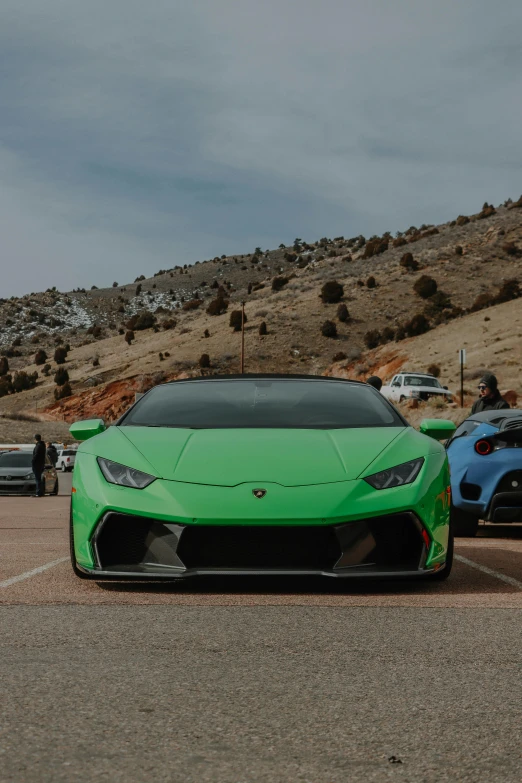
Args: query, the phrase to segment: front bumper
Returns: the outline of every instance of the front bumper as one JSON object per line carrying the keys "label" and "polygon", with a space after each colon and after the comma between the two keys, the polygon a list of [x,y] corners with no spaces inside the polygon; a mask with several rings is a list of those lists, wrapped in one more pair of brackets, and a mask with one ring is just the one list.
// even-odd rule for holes
{"label": "front bumper", "polygon": [[310,575],[337,577],[387,577],[424,576],[442,567],[442,562],[428,568],[427,559],[433,542],[426,543],[423,533],[423,525],[414,513],[408,512],[325,526],[288,526],[186,525],[167,523],[159,520],[108,511],[98,523],[91,540],[94,568],[79,567],[86,573],[100,577],[171,579],[205,575]]}
{"label": "front bumper", "polygon": [[36,491],[36,483],[33,481],[0,481],[0,495],[34,495]]}

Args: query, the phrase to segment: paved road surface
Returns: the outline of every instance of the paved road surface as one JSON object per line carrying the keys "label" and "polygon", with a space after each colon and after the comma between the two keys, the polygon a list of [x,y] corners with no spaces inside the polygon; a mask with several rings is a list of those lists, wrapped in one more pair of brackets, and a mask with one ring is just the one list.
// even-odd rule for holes
{"label": "paved road surface", "polygon": [[69,476],[64,476],[60,498],[0,498],[0,783],[54,783],[82,781],[185,783],[339,783],[347,781],[460,781],[519,782],[522,765],[521,726],[522,527],[485,527],[477,539],[458,539],[455,570],[447,584],[364,584],[278,580],[214,580],[170,586],[83,582],[74,578],[66,561]]}

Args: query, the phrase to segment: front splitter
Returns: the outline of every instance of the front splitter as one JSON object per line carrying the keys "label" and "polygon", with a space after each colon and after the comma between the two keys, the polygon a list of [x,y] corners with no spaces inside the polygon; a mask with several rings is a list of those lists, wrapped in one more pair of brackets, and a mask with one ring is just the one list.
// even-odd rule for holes
{"label": "front splitter", "polygon": [[124,580],[173,581],[205,576],[218,577],[222,576],[241,577],[325,577],[337,579],[385,579],[422,578],[443,570],[445,565],[437,569],[424,569],[408,570],[398,569],[377,570],[369,568],[351,568],[335,570],[311,570],[251,569],[158,569],[156,565],[148,567],[144,564],[140,570],[94,569],[86,568],[77,564],[78,569],[93,579],[126,581]]}

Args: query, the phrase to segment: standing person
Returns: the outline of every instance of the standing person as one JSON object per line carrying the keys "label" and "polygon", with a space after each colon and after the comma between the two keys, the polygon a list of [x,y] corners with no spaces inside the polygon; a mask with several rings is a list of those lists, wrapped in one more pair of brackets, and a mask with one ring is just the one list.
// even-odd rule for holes
{"label": "standing person", "polygon": [[44,442],[43,442],[40,434],[36,434],[35,437],[36,444],[33,451],[32,462],[32,468],[36,481],[36,492],[35,497],[41,497],[45,494],[44,490],[43,475],[46,459],[46,450]]}
{"label": "standing person", "polygon": [[511,406],[501,396],[498,390],[498,382],[496,376],[491,373],[485,373],[479,382],[478,388],[479,392],[479,398],[473,405],[471,413],[473,414],[484,411],[500,409],[507,409]]}
{"label": "standing person", "polygon": [[58,459],[58,452],[56,448],[52,442],[48,442],[47,445],[47,455],[54,468],[55,467]]}
{"label": "standing person", "polygon": [[380,392],[382,387],[383,383],[381,378],[377,376],[372,376],[367,379],[366,383],[372,386],[378,391]]}

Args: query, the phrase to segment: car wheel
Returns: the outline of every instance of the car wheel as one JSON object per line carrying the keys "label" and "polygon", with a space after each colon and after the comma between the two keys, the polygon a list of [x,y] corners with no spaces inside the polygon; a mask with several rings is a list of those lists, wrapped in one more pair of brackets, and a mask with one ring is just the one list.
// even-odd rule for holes
{"label": "car wheel", "polygon": [[399,402],[402,402],[406,399],[404,395],[400,395],[399,400]]}
{"label": "car wheel", "polygon": [[458,537],[475,537],[478,531],[479,519],[475,516],[453,506],[451,508],[451,518],[453,526],[454,535]]}
{"label": "car wheel", "polygon": [[453,525],[451,523],[450,528],[446,560],[444,568],[441,569],[425,577],[430,581],[434,581],[438,582],[446,580],[449,576],[451,572],[453,563],[454,543]]}
{"label": "car wheel", "polygon": [[55,486],[53,490],[50,494],[54,496],[57,496],[59,492],[59,481],[57,477],[56,479]]}
{"label": "car wheel", "polygon": [[78,578],[83,579],[91,579],[94,578],[90,575],[85,573],[79,569],[76,561],[74,547],[74,533],[72,517],[72,508],[71,506],[70,517],[69,533],[70,551],[70,556],[72,569],[74,573]]}

